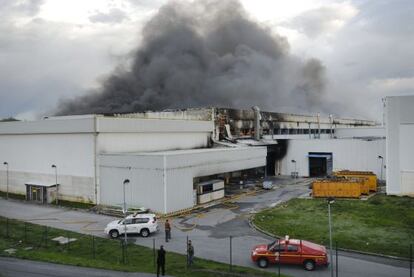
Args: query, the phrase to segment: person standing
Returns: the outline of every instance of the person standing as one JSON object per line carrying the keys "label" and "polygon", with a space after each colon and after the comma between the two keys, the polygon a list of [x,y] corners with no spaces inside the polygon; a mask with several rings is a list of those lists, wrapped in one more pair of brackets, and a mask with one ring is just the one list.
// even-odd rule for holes
{"label": "person standing", "polygon": [[160,271],[161,268],[161,273],[163,277],[165,274],[165,259],[166,251],[164,249],[163,245],[161,245],[159,251],[158,249],[157,258],[157,277],[159,277]]}
{"label": "person standing", "polygon": [[190,240],[189,239],[187,248],[188,260],[188,266],[192,266],[193,265],[194,251],[194,246],[192,245],[192,241]]}
{"label": "person standing", "polygon": [[168,242],[171,238],[171,226],[168,219],[166,219],[165,224],[165,241]]}

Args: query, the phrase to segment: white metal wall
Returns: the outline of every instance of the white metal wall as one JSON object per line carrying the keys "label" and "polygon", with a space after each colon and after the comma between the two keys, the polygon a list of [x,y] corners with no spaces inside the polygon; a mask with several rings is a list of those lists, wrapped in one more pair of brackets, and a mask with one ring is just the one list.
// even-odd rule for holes
{"label": "white metal wall", "polygon": [[414,109],[414,95],[410,96],[399,96],[387,97],[386,102],[386,113],[387,119],[386,123],[387,141],[387,194],[404,195],[414,195]]}
{"label": "white metal wall", "polygon": [[209,133],[100,133],[98,136],[98,153],[115,153],[138,152],[160,151],[178,149],[187,149],[207,147]]}
{"label": "white metal wall", "polygon": [[122,201],[122,181],[129,177],[131,182],[127,191],[127,202],[134,206],[144,206],[159,212],[166,213],[193,207],[193,177],[204,176],[263,166],[266,162],[266,148],[260,147],[249,148],[181,150],[175,151],[133,154],[104,154],[100,155],[101,204],[108,205],[119,205]]}
{"label": "white metal wall", "polygon": [[97,120],[98,144],[97,142],[98,153],[115,153],[138,152],[163,151],[167,150],[184,149],[203,148],[207,147],[210,135],[213,130],[214,126],[212,121],[188,120],[149,119],[131,118],[112,118],[98,117]]}
{"label": "white metal wall", "polygon": [[[354,170],[373,171],[380,179],[381,165],[381,160],[377,158],[382,155],[385,159],[385,139],[370,141],[355,139],[315,139],[313,140],[289,140],[287,153],[282,162],[282,175],[289,175],[295,170],[295,165],[290,161],[294,160],[296,161],[297,171],[300,176],[309,176],[309,160],[308,156],[309,152],[331,152],[333,156],[333,170]],[[385,170],[383,170],[383,179],[385,176]]]}
{"label": "white metal wall", "polygon": [[149,207],[155,211],[164,212],[164,188],[163,177],[164,169],[162,168],[163,162],[162,156],[145,156],[129,155],[105,154],[100,156],[100,203],[104,205],[113,205],[118,206],[123,204],[123,182],[126,178],[130,180],[130,184],[126,186],[126,201],[128,206],[141,207]]}
{"label": "white metal wall", "polygon": [[335,137],[340,138],[364,137],[384,137],[386,136],[385,127],[381,126],[377,126],[379,127],[365,127],[345,128],[335,128]]}
{"label": "white metal wall", "polygon": [[55,183],[55,172],[51,165],[53,164],[57,165],[58,175],[58,183],[61,183],[60,190],[61,195],[65,200],[88,201],[86,202],[94,201],[94,138],[92,134],[32,134],[0,135],[0,159],[1,163],[0,180],[0,190],[6,191],[6,175],[4,161],[9,162],[9,191],[15,193],[25,194],[25,182],[34,182],[39,181],[47,183]]}
{"label": "white metal wall", "polygon": [[267,151],[265,147],[247,147],[245,148],[221,149],[210,149],[206,151],[175,151],[175,155],[166,155],[167,175],[167,212],[169,212],[191,207],[193,206],[193,181],[194,177],[207,176],[215,174],[223,173],[264,166],[266,162]]}

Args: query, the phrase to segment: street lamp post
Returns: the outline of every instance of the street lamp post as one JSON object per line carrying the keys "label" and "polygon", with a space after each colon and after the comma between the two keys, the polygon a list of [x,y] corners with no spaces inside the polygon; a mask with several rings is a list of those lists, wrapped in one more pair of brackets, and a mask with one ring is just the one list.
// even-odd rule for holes
{"label": "street lamp post", "polygon": [[328,199],[327,197],[328,207],[328,213],[329,231],[330,249],[330,254],[331,272],[331,277],[334,277],[333,264],[333,259],[332,236],[332,230],[331,213],[331,204],[333,204],[335,200],[333,197],[329,197]]}
{"label": "street lamp post", "polygon": [[123,207],[124,219],[123,223],[124,227],[124,242],[126,246],[127,240],[127,233],[126,220],[127,208],[126,203],[125,190],[125,186],[129,184],[130,183],[129,179],[125,179],[123,182]]}
{"label": "street lamp post", "polygon": [[380,176],[381,177],[380,179],[382,182],[383,178],[383,169],[384,165],[383,167],[384,160],[383,156],[380,156],[379,154],[378,159],[381,159],[381,163]]}
{"label": "street lamp post", "polygon": [[57,166],[54,164],[52,164],[51,167],[55,169],[55,177],[56,193],[56,197],[55,202],[57,206],[58,204],[58,198],[59,194],[58,193],[58,188],[57,173]]}
{"label": "street lamp post", "polygon": [[294,163],[294,170],[295,168],[294,173],[294,178],[297,178],[297,174],[298,176],[297,171],[296,160],[293,160],[292,158],[291,162]]}
{"label": "street lamp post", "polygon": [[8,199],[9,189],[9,166],[8,162],[7,162],[2,163],[6,166],[6,199]]}

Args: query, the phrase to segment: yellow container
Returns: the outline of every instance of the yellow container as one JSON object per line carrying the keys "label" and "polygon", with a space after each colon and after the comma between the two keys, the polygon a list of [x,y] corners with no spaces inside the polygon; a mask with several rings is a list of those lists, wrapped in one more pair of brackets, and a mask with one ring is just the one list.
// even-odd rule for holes
{"label": "yellow container", "polygon": [[312,193],[314,197],[336,197],[341,198],[339,197],[350,198],[358,198],[361,196],[361,192],[362,184],[363,180],[353,179],[347,179],[341,178],[343,179],[333,179],[317,180],[313,182],[312,187]]}
{"label": "yellow container", "polygon": [[340,171],[334,172],[334,175],[337,176],[349,177],[358,178],[367,178],[368,180],[369,191],[377,191],[377,177],[373,172],[367,171],[354,171],[342,170],[344,171]]}

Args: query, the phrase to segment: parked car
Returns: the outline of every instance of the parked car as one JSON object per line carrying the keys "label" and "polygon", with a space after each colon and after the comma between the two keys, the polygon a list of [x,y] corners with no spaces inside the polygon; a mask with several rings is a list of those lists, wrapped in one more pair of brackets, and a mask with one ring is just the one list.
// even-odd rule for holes
{"label": "parked car", "polygon": [[158,225],[157,220],[155,214],[135,214],[133,215],[128,215],[125,219],[117,220],[110,222],[106,227],[104,231],[107,234],[112,238],[116,238],[120,235],[125,233],[125,228],[128,235],[129,234],[139,234],[143,237],[148,237],[150,234],[158,231]]}
{"label": "parked car", "polygon": [[265,268],[270,264],[275,264],[280,262],[280,264],[295,264],[302,265],[305,269],[310,271],[315,269],[316,266],[328,265],[327,251],[325,247],[308,241],[295,239],[289,239],[287,236],[285,239],[277,240],[269,244],[256,245],[253,249],[251,255],[252,260],[261,268]]}

